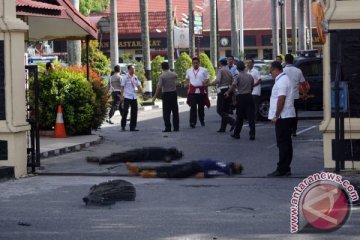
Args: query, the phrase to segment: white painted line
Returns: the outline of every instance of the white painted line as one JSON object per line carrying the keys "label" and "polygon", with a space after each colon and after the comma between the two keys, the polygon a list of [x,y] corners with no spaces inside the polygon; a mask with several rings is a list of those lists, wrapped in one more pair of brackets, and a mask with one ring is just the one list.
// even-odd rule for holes
{"label": "white painted line", "polygon": [[297,132],[297,135],[299,135],[306,132],[311,130],[317,127],[317,126],[314,125],[310,127],[303,130]]}

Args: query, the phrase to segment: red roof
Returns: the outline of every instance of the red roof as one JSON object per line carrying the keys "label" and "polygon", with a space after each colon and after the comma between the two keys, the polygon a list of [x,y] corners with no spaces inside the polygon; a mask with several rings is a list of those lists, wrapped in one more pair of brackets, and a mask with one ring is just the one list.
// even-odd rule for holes
{"label": "red roof", "polygon": [[16,0],[16,6],[19,7],[25,7],[34,8],[43,9],[56,10],[60,10],[60,11],[64,9],[62,6],[56,5],[50,3],[41,2],[29,0]]}
{"label": "red roof", "polygon": [[[244,0],[244,30],[270,30],[272,27],[271,16],[272,18],[271,7],[271,0]],[[129,0],[118,0],[117,5],[119,28],[119,33],[136,33],[140,32],[139,1]],[[149,20],[150,29],[162,28],[166,29],[166,0],[148,0]],[[230,0],[217,0],[219,23],[219,29],[223,31],[229,31],[231,28],[231,23]],[[201,11],[203,12],[203,27],[204,31],[209,31],[210,25],[210,7],[209,0],[194,0],[194,10]],[[180,22],[183,17],[183,14],[188,15],[188,0],[173,0],[173,8],[177,21]],[[291,0],[286,0],[287,27],[291,29]],[[108,8],[104,14],[108,15],[110,11]],[[162,14],[155,16],[154,15],[161,12]],[[196,6],[202,7],[202,10]],[[129,16],[134,15],[134,18]],[[131,23],[127,21],[130,19]]]}

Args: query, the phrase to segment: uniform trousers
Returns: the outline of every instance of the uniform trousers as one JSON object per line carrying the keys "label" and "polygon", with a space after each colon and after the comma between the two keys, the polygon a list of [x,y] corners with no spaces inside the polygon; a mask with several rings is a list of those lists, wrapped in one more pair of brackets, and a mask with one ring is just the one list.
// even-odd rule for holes
{"label": "uniform trousers", "polygon": [[249,122],[249,124],[250,130],[249,135],[255,137],[255,123],[254,116],[255,118],[254,109],[254,104],[252,96],[250,92],[249,94],[238,94],[237,97],[237,111],[236,126],[234,131],[234,135],[236,136],[240,136],[240,133],[242,129],[244,118],[246,117]]}
{"label": "uniform trousers", "polygon": [[152,171],[156,171],[157,177],[162,178],[186,178],[191,177],[197,174],[198,173],[203,171],[201,167],[194,161],[185,163],[181,164],[171,165],[166,166],[154,167],[139,168],[139,172],[148,170]]}
{"label": "uniform trousers", "polygon": [[197,93],[193,94],[189,94],[191,106],[190,109],[190,124],[192,124],[196,125],[197,120],[197,116],[198,116],[201,123],[204,123],[205,114],[204,111],[204,98],[203,94]]}
{"label": "uniform trousers", "polygon": [[279,118],[275,124],[275,128],[277,145],[279,152],[279,160],[277,166],[277,170],[282,174],[287,172],[291,170],[290,165],[292,161],[293,153],[292,141],[291,134],[292,124],[294,120],[294,118]]}
{"label": "uniform trousers", "polygon": [[165,126],[165,130],[171,130],[171,123],[170,118],[172,112],[172,121],[174,130],[177,131],[179,130],[179,112],[178,108],[177,95],[176,91],[171,91],[173,92],[163,92],[162,96],[163,110],[163,118]]}
{"label": "uniform trousers", "polygon": [[137,99],[131,99],[125,98],[124,101],[124,107],[121,122],[121,127],[125,129],[127,116],[128,115],[129,107],[131,107],[130,124],[130,130],[132,130],[136,128],[137,122],[138,107],[137,103]]}
{"label": "uniform trousers", "polygon": [[114,91],[111,93],[112,97],[112,103],[111,108],[109,112],[109,118],[110,120],[113,116],[116,110],[119,110],[121,116],[123,111],[123,110],[120,99],[121,95],[121,92],[119,91]]}
{"label": "uniform trousers", "polygon": [[227,124],[233,125],[234,123],[235,125],[235,120],[231,117],[229,115],[230,110],[232,102],[232,96],[230,96],[226,98],[224,95],[224,93],[229,89],[228,88],[222,89],[221,90],[217,95],[217,112],[221,117],[221,123],[220,130],[225,132]]}

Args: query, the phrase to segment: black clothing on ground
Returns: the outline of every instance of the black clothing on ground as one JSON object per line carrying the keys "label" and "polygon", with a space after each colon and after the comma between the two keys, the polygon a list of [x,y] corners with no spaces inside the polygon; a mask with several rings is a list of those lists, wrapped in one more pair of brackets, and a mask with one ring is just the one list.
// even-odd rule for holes
{"label": "black clothing on ground", "polygon": [[163,118],[165,126],[165,130],[167,131],[171,131],[171,123],[170,118],[172,112],[172,117],[173,129],[176,131],[180,130],[179,129],[179,112],[178,108],[177,95],[176,91],[172,92],[164,92],[162,93],[163,113]]}
{"label": "black clothing on ground", "polygon": [[110,155],[99,159],[99,164],[121,163],[128,162],[132,162],[155,161],[164,161],[168,162],[181,159],[183,155],[183,153],[175,148],[150,147],[143,147],[145,148],[135,149],[118,153],[113,153]]}
{"label": "black clothing on ground", "polygon": [[292,141],[291,134],[291,129],[294,118],[286,118],[284,119],[278,119],[275,125],[275,129],[276,135],[277,146],[279,150],[279,159],[277,169],[281,174],[292,171],[291,170],[290,165],[292,161],[293,153]]}

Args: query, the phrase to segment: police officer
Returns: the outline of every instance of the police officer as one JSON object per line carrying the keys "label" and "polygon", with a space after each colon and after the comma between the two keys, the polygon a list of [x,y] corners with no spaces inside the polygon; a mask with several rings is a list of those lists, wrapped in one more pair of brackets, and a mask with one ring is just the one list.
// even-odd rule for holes
{"label": "police officer", "polygon": [[114,74],[111,76],[109,84],[112,97],[112,103],[111,108],[109,112],[109,118],[110,119],[106,120],[109,124],[113,124],[113,122],[111,120],[116,110],[119,110],[121,116],[123,112],[122,104],[120,102],[121,94],[121,76],[120,74],[121,70],[119,65],[116,65],[114,68]]}

